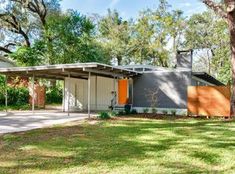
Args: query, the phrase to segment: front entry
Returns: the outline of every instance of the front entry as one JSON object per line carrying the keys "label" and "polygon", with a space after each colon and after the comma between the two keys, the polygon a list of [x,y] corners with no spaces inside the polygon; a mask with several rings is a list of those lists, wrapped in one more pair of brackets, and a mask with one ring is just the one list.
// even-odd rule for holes
{"label": "front entry", "polygon": [[119,80],[118,83],[118,103],[119,105],[123,105],[128,104],[128,80],[124,79],[123,80]]}

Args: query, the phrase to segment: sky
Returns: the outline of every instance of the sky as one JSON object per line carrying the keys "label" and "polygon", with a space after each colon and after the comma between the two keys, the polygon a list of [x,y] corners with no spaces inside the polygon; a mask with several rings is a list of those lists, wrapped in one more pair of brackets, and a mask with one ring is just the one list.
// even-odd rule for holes
{"label": "sky", "polygon": [[[77,10],[81,13],[85,15],[97,14],[101,15],[105,15],[107,12],[107,8],[113,9],[117,9],[121,15],[124,19],[134,18],[134,19],[138,17],[138,12],[144,9],[149,8],[156,8],[158,5],[159,0],[62,0],[61,5],[61,6],[63,10],[72,9]],[[183,11],[185,16],[189,16],[195,13],[199,13],[204,11],[205,9],[206,11],[206,6],[199,0],[168,0],[169,4],[173,5],[172,6],[172,9],[179,9]]]}

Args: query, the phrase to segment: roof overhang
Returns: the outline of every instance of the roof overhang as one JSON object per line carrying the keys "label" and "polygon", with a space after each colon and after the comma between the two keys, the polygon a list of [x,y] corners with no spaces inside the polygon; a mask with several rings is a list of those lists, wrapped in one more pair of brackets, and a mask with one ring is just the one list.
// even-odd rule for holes
{"label": "roof overhang", "polygon": [[204,72],[192,72],[192,75],[196,77],[212,84],[219,86],[224,86],[224,84],[212,76]]}
{"label": "roof overhang", "polygon": [[89,72],[93,75],[101,76],[105,77],[114,78],[112,77],[121,78],[130,78],[141,74],[142,73],[138,72],[108,65],[104,64],[96,63],[78,63],[76,64],[63,64],[55,65],[41,66],[23,67],[1,68],[0,69],[0,74],[11,76],[32,77],[33,75],[37,78],[55,79],[62,80],[70,75],[70,77],[75,78],[87,79],[89,74]]}

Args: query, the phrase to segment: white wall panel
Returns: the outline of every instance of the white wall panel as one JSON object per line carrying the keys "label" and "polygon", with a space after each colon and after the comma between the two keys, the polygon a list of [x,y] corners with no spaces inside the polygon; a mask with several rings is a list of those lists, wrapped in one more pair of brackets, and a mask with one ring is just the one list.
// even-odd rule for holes
{"label": "white wall panel", "polygon": [[[91,79],[91,110],[106,110],[110,109],[108,108],[111,104],[112,97],[112,91],[114,91],[114,80],[115,79],[96,76],[92,76]],[[68,109],[68,92],[70,91],[70,109],[71,111],[76,110],[87,110],[88,92],[88,81],[86,80],[70,78],[70,82],[68,78],[66,78],[65,81],[65,111],[69,110]],[[117,83],[115,83],[116,87],[117,90]],[[70,84],[70,89],[69,91],[68,88]],[[96,79],[97,77],[97,81],[96,83]]]}

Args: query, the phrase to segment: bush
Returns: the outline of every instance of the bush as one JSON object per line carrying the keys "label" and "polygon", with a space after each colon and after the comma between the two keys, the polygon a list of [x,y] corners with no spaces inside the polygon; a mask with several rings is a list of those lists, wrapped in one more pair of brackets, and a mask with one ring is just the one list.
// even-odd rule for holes
{"label": "bush", "polygon": [[165,115],[169,114],[168,113],[168,111],[165,110],[161,112],[164,114]]}
{"label": "bush", "polygon": [[125,111],[121,110],[122,111],[118,111],[118,116],[121,116],[125,115]]}
{"label": "bush", "polygon": [[145,114],[149,112],[149,109],[147,108],[146,107],[143,111]]}
{"label": "bush", "polygon": [[157,109],[156,108],[152,108],[152,113],[157,113]]}
{"label": "bush", "polygon": [[133,109],[132,108],[131,114],[134,114],[132,115],[137,114],[138,114],[137,110]]}
{"label": "bush", "polygon": [[111,118],[108,112],[103,112],[99,113],[99,114],[98,118],[103,120],[108,119],[110,119]]}
{"label": "bush", "polygon": [[174,110],[172,110],[171,113],[173,116],[176,116],[176,111]]}
{"label": "bush", "polygon": [[63,99],[63,94],[62,89],[61,89],[58,87],[53,87],[49,88],[46,92],[46,103],[49,104],[61,104]]}
{"label": "bush", "polygon": [[114,111],[112,111],[108,114],[110,114],[110,116],[118,116],[118,112]]}
{"label": "bush", "polygon": [[130,114],[131,110],[131,105],[125,105],[124,108],[126,114]]}
{"label": "bush", "polygon": [[[24,105],[28,105],[29,99],[29,92],[28,88],[22,87],[12,88],[14,87],[9,87],[7,88],[7,92],[8,98],[7,96],[8,101],[8,105],[11,106],[17,106]],[[5,93],[2,89],[1,91],[0,96],[0,105],[5,105]]]}

